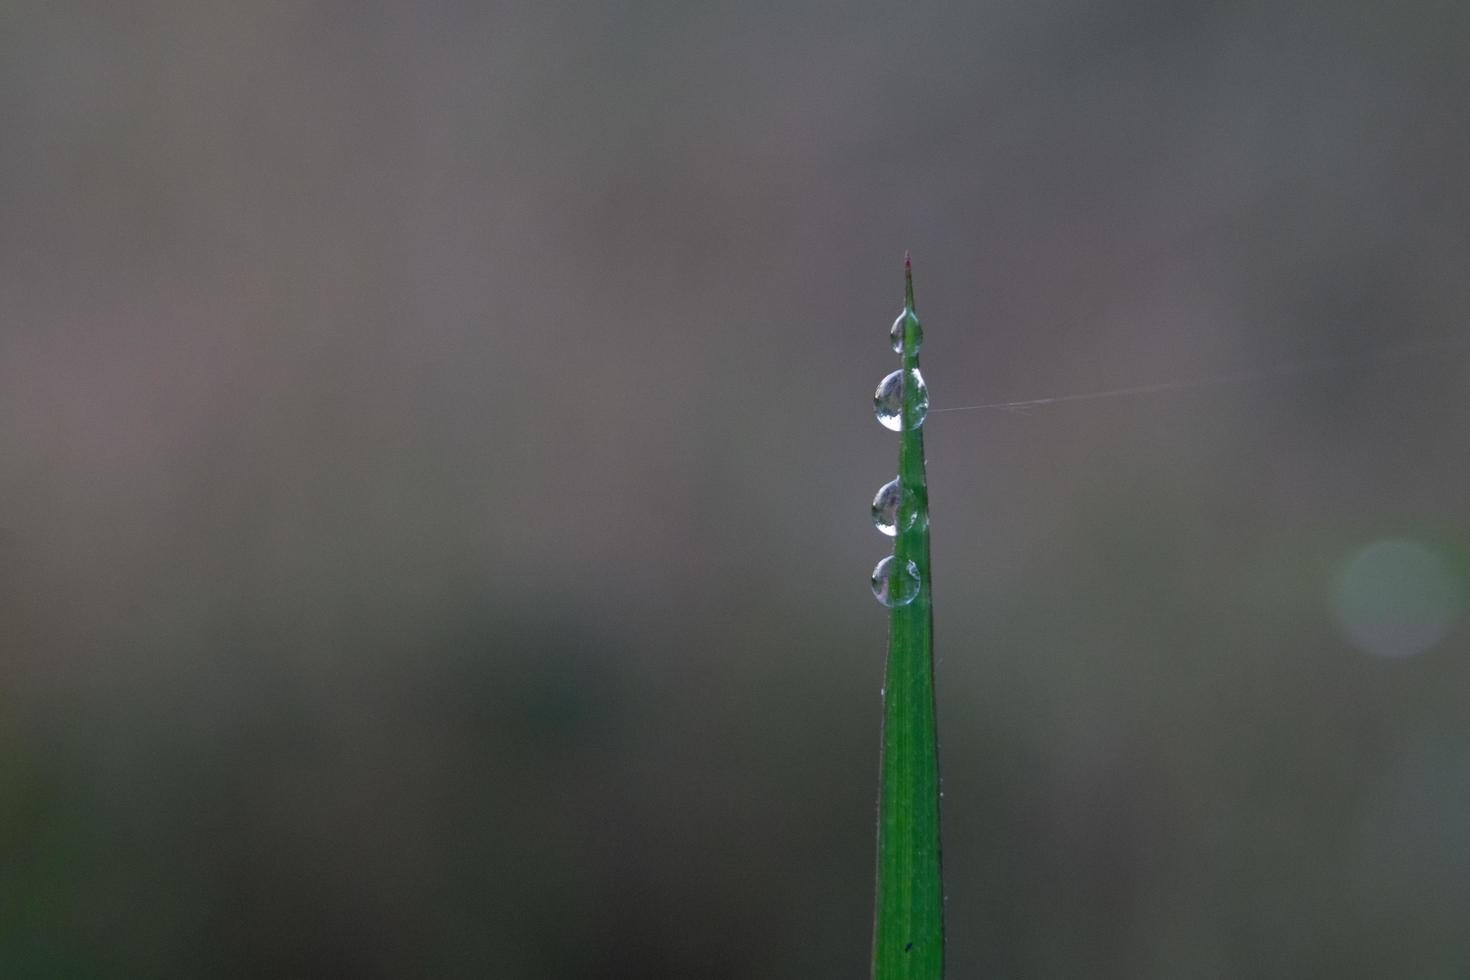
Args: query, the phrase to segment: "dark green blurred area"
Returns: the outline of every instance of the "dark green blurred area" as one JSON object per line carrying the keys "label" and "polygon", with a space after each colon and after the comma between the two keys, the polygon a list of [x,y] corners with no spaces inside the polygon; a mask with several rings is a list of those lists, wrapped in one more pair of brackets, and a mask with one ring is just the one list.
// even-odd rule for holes
{"label": "dark green blurred area", "polygon": [[[884,618],[865,577],[889,545],[867,525],[867,502],[896,466],[896,441],[869,413],[911,247],[934,408],[1088,392],[1465,339],[1470,305],[1470,8],[1454,4],[424,5],[16,2],[0,9],[0,977],[838,978],[867,971]],[[1462,613],[1470,571],[1470,353],[1451,348],[1253,383],[1008,412],[937,413],[928,421],[951,970],[953,978],[1445,978],[1470,976],[1470,630]],[[1436,594],[1460,596],[1423,648],[1374,657],[1344,624],[1343,572],[1387,540],[1422,549]],[[1423,588],[1369,563],[1397,595]]]}

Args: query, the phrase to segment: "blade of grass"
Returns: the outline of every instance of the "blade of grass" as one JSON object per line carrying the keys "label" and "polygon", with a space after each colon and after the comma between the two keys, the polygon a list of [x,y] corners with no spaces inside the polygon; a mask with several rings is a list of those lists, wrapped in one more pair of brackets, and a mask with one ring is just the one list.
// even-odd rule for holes
{"label": "blade of grass", "polygon": [[905,379],[898,474],[904,495],[912,495],[920,517],[910,529],[900,528],[895,539],[895,558],[900,569],[909,560],[918,568],[920,587],[915,601],[891,608],[888,657],[886,666],[878,822],[877,872],[872,970],[873,980],[935,980],[942,977],[944,958],[943,901],[940,843],[939,780],[932,643],[932,617],[928,505],[922,425],[912,424],[918,417],[917,388],[906,380],[919,368],[919,326],[914,310],[911,264],[905,256],[905,327],[902,356]]}

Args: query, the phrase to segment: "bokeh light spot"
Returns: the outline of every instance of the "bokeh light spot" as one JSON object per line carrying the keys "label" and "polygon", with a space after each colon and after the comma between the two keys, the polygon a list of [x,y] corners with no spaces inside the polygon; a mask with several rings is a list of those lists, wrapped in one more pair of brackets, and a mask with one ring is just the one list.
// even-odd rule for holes
{"label": "bokeh light spot", "polygon": [[1366,653],[1386,657],[1408,657],[1427,651],[1443,641],[1461,615],[1463,590],[1459,577],[1444,559],[1416,541],[1389,539],[1369,545],[1351,559],[1338,576],[1333,597],[1333,613],[1338,628],[1351,643]]}

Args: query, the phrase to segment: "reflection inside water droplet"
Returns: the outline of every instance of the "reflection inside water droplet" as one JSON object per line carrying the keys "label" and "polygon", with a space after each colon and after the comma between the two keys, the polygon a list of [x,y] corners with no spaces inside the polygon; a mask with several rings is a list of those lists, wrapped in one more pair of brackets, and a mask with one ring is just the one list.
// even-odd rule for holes
{"label": "reflection inside water droplet", "polygon": [[903,407],[905,376],[913,390],[911,394],[911,413],[908,423],[908,429],[916,429],[922,425],[927,415],[928,407],[927,388],[918,369],[892,372],[881,381],[875,393],[874,401],[875,415],[879,422],[892,431],[900,431],[904,428]]}
{"label": "reflection inside water droplet", "polygon": [[920,584],[917,566],[912,560],[904,561],[901,566],[896,556],[888,556],[881,560],[874,569],[871,579],[872,591],[879,602],[890,608],[904,606],[914,601],[919,592]]}
{"label": "reflection inside water droplet", "polygon": [[882,533],[889,536],[894,536],[900,531],[909,531],[919,524],[920,510],[915,494],[905,494],[898,478],[880,487],[873,501],[872,508],[872,516],[875,527]]}
{"label": "reflection inside water droplet", "polygon": [[[892,350],[896,353],[904,353],[904,336],[906,324],[909,320],[909,315],[906,310],[897,317],[890,330],[890,339]],[[922,343],[923,333],[918,320],[915,316],[912,320],[914,340],[914,350],[917,351]]]}

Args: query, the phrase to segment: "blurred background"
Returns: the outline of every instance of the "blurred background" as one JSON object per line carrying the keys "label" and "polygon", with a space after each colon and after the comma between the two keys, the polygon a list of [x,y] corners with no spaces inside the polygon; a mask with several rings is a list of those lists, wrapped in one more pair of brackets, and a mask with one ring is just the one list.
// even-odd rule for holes
{"label": "blurred background", "polygon": [[1470,57],[1470,7],[1452,3],[589,4],[19,3],[0,6],[0,967],[4,977],[842,978],[867,974],[884,618],[866,578],[890,544],[869,526],[869,500],[896,469],[897,441],[870,412],[911,248],[933,408],[1031,399],[1345,358],[1332,370],[1032,410],[937,413],[928,421],[951,975],[957,978],[1463,977],[1470,974],[1470,624],[1470,351]]}

